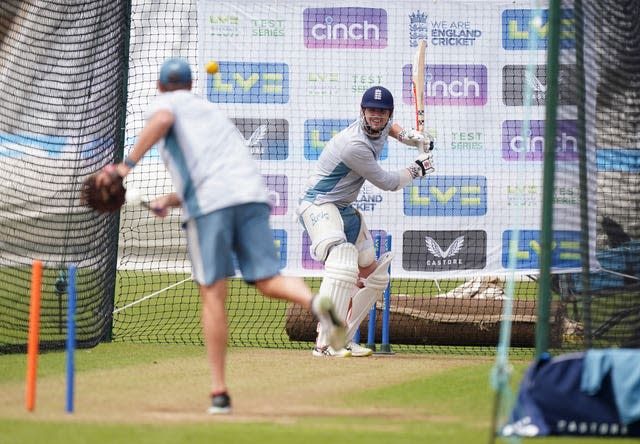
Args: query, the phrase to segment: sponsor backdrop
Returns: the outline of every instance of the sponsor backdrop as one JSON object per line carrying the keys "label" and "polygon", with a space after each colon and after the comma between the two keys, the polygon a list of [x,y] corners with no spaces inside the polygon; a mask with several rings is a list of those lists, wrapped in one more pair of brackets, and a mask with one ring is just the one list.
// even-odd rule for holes
{"label": "sponsor backdrop", "polygon": [[[354,206],[362,213],[371,232],[393,235],[394,277],[455,277],[506,272],[510,244],[515,246],[518,273],[528,274],[537,271],[540,236],[546,78],[547,12],[542,10],[533,49],[529,52],[529,23],[535,16],[527,1],[491,2],[446,1],[426,2],[367,1],[354,3],[287,1],[198,1],[198,62],[201,67],[210,58],[219,61],[220,71],[214,75],[199,74],[197,92],[224,109],[243,134],[255,159],[259,162],[273,200],[272,223],[283,269],[291,274],[318,275],[323,266],[309,258],[309,242],[294,214],[308,175],[328,139],[358,117],[360,96],[369,87],[380,84],[391,90],[395,98],[394,121],[405,127],[414,127],[414,105],[411,93],[411,62],[418,39],[427,40],[426,75],[426,126],[436,137],[436,173],[397,192],[384,192],[367,183]],[[574,269],[580,265],[580,227],[578,215],[578,120],[564,120],[558,124],[553,266],[557,269]],[[379,161],[385,170],[401,169],[414,159],[417,152],[390,139]],[[572,10],[563,10],[562,48],[572,51],[574,40]],[[564,95],[560,87],[559,104],[569,110],[576,109],[575,98]],[[560,70],[560,86],[564,76],[576,68],[564,63]],[[526,84],[531,87],[530,107],[524,107]],[[587,148],[593,147],[591,135],[587,134]]]}

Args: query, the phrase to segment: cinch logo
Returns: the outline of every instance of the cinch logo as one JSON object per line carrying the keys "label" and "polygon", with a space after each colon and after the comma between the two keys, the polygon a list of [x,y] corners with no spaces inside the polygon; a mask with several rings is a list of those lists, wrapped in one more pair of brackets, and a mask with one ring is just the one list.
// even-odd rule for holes
{"label": "cinch logo", "polygon": [[374,49],[387,47],[387,12],[383,9],[346,7],[344,8],[308,8],[303,11],[303,23],[304,43],[306,48],[367,48]]}
{"label": "cinch logo", "polygon": [[419,181],[415,181],[412,185],[403,188],[404,214],[408,216],[481,216],[487,213],[487,179],[483,176],[428,176]]}
{"label": "cinch logo", "polygon": [[412,271],[438,272],[455,270],[482,269],[486,266],[486,253],[487,235],[485,231],[475,230],[477,231],[406,231],[403,235],[402,265],[405,270]]}
{"label": "cinch logo", "polygon": [[[425,72],[425,101],[427,105],[462,106],[482,106],[486,104],[488,95],[487,86],[487,68],[483,65],[427,65]],[[412,64],[403,66],[403,101],[407,104],[413,104],[411,76]]]}
{"label": "cinch logo", "polygon": [[[342,130],[348,127],[353,122],[345,119],[313,119],[305,121],[304,127],[304,155],[307,160],[317,160],[328,141]],[[378,160],[383,160],[387,158],[388,154],[388,143],[385,144]]]}
{"label": "cinch logo", "polygon": [[[525,95],[528,87],[531,91],[531,105],[544,106],[546,103],[547,79],[546,74],[546,65],[537,65],[533,71],[528,71],[526,65],[504,65],[502,72],[502,95],[503,103],[507,106],[523,106],[525,101]],[[561,105],[576,105],[576,101],[577,95],[575,91],[576,86],[573,79],[575,78],[574,69],[572,65],[559,65],[557,102]]]}
{"label": "cinch logo", "polygon": [[219,72],[207,77],[207,97],[209,101],[220,103],[287,103],[289,99],[289,68],[287,64],[279,63],[223,62],[219,62]]}
{"label": "cinch logo", "polygon": [[[555,268],[571,268],[580,267],[581,263],[580,256],[580,231],[554,231],[552,243],[551,265]],[[539,268],[539,259],[541,251],[540,238],[540,230],[522,230],[518,232],[516,260],[516,269],[535,269]],[[509,245],[512,240],[514,232],[510,230],[503,232],[502,251],[502,264],[504,268],[509,267]]]}
{"label": "cinch logo", "polygon": [[268,192],[272,207],[271,212],[272,215],[283,215],[287,213],[288,205],[288,178],[284,175],[263,175]]}
{"label": "cinch logo", "polygon": [[[529,128],[526,136],[523,135],[523,121],[509,120],[503,122],[502,129],[502,156],[504,160],[511,161],[523,160],[530,161],[543,161],[545,137],[544,136],[544,120],[535,120],[529,121]],[[577,122],[573,120],[560,120],[557,122],[556,139],[556,160],[561,161],[574,161],[578,158],[577,135]]]}
{"label": "cinch logo", "polygon": [[[502,36],[503,48],[506,50],[525,50],[529,48],[530,30],[532,28],[531,23],[535,17],[534,10],[528,9],[509,9],[503,11],[502,18]],[[573,9],[562,9],[560,15],[560,48],[565,49],[571,49],[575,47],[575,22]],[[534,49],[543,50],[547,48],[549,27],[548,18],[548,10],[542,10],[540,15],[541,21],[541,26],[537,28],[537,45]]]}
{"label": "cinch logo", "polygon": [[289,140],[289,125],[287,120],[283,119],[265,119],[243,118],[234,118],[231,119],[246,140],[248,147],[253,158],[259,160],[282,160],[288,158]]}

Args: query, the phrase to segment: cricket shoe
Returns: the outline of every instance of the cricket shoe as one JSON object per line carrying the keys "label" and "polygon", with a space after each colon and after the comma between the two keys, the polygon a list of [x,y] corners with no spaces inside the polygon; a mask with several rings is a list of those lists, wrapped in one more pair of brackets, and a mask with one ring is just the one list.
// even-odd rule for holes
{"label": "cricket shoe", "polygon": [[322,326],[323,330],[327,332],[327,336],[329,344],[334,350],[338,350],[344,348],[347,343],[346,332],[346,328],[344,322],[336,314],[333,303],[330,296],[318,294],[312,299],[312,311],[319,321]]}
{"label": "cricket shoe", "polygon": [[344,348],[351,352],[351,356],[356,357],[367,357],[373,355],[373,350],[369,348],[360,345],[352,341]]}
{"label": "cricket shoe", "polygon": [[211,396],[211,406],[207,409],[207,413],[214,415],[223,414],[227,414],[231,413],[231,401],[228,393],[224,392],[224,393]]}
{"label": "cricket shoe", "polygon": [[318,357],[324,357],[322,356],[344,358],[352,356],[352,352],[344,348],[338,349],[336,350],[331,347],[332,346],[318,347],[317,346],[313,348],[312,355]]}

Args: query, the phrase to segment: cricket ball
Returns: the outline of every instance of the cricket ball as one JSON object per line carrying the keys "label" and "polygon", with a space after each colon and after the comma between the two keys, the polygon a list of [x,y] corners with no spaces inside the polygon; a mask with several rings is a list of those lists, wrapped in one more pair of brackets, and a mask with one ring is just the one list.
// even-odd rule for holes
{"label": "cricket ball", "polygon": [[215,61],[210,61],[206,63],[205,68],[207,73],[210,74],[214,74],[218,72],[219,70],[219,66],[217,62]]}

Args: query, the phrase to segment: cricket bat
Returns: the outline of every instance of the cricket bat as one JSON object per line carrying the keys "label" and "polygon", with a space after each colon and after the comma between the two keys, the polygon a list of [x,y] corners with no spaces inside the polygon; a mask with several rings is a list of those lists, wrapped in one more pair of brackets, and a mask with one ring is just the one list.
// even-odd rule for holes
{"label": "cricket bat", "polygon": [[415,51],[412,63],[412,87],[415,105],[416,129],[420,132],[424,133],[425,117],[424,113],[425,105],[424,88],[425,90],[425,70],[426,48],[426,40],[419,40],[417,49]]}

